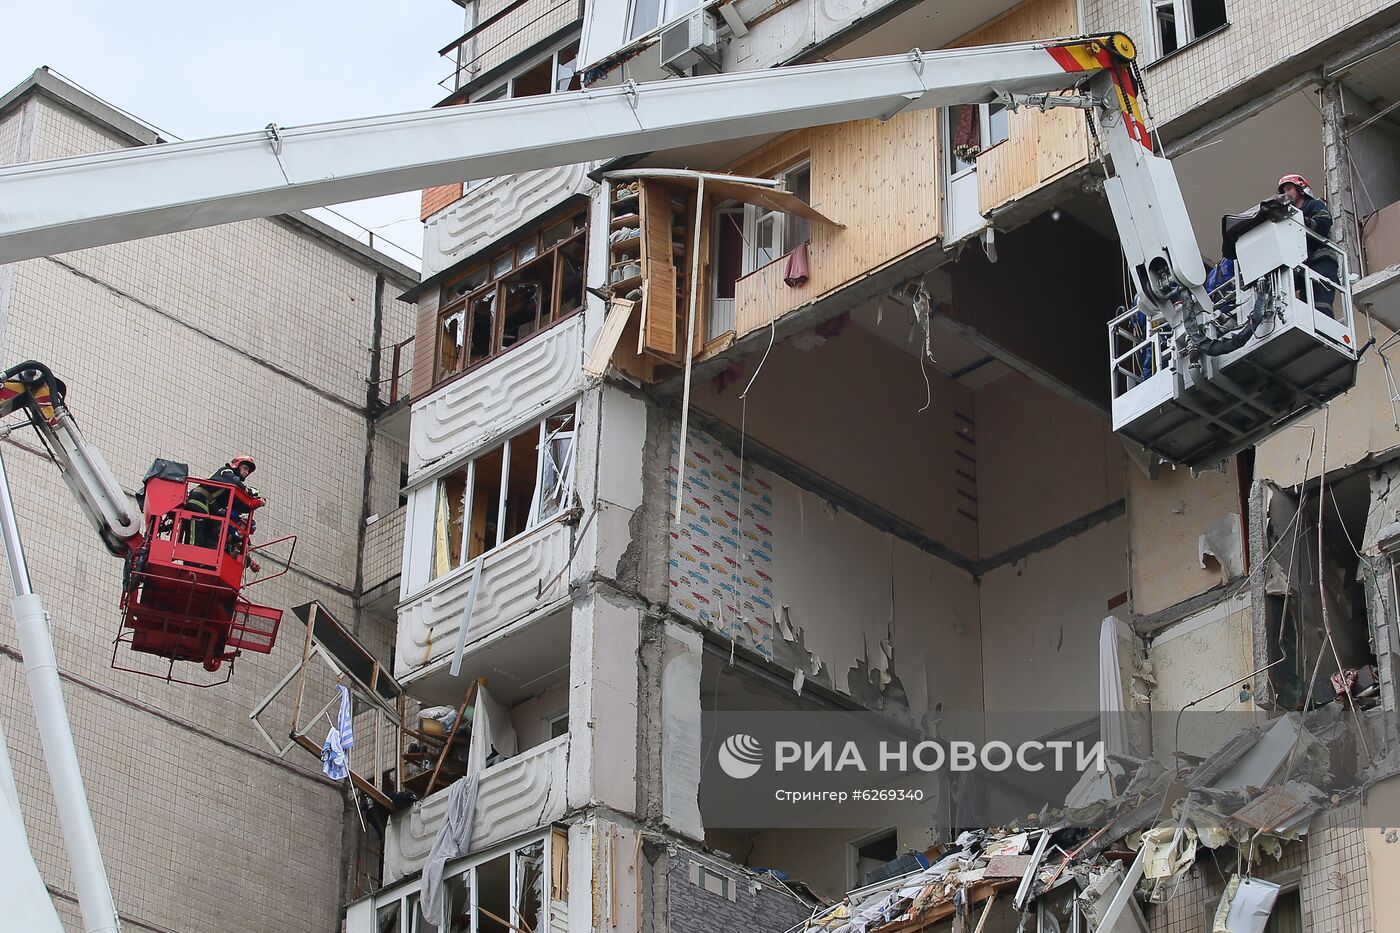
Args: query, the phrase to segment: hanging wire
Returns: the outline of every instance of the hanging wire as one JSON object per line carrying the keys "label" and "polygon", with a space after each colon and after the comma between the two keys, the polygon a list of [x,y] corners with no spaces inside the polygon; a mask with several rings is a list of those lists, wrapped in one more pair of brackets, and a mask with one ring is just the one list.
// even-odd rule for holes
{"label": "hanging wire", "polygon": [[[1318,543],[1318,582],[1322,621],[1325,634],[1324,640],[1331,653],[1339,674],[1344,669],[1337,649],[1328,611],[1324,580],[1324,541],[1325,499],[1322,493],[1326,488],[1325,471],[1328,424],[1330,417],[1330,404],[1324,407],[1324,419],[1321,462],[1319,472]],[[1372,757],[1355,703],[1350,682],[1346,677],[1341,677],[1345,695],[1357,732],[1357,736],[1367,757]],[[1316,679],[1316,671],[1309,685],[1304,711],[1311,705]],[[1320,668],[1322,653],[1320,649],[1318,664]]]}

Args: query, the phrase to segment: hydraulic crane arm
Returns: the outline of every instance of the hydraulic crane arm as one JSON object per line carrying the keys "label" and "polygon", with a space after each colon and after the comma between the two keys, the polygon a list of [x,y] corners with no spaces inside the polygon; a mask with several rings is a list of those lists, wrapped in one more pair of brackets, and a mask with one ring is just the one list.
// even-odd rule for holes
{"label": "hydraulic crane arm", "polygon": [[886,118],[902,110],[941,107],[1082,87],[1094,76],[1131,61],[1134,51],[1126,35],[1105,36],[943,50],[602,88],[292,128],[269,127],[264,131],[0,168],[0,263],[381,195],[561,165],[868,118]]}
{"label": "hydraulic crane arm", "polygon": [[142,539],[141,512],[131,498],[122,489],[99,451],[85,440],[64,400],[65,385],[45,366],[32,360],[7,369],[0,378],[0,419],[22,409],[41,437],[86,516],[113,555],[124,557],[138,549]]}
{"label": "hydraulic crane arm", "polygon": [[[870,118],[886,119],[903,110],[1001,102],[1008,106],[1077,107],[1088,111],[1099,135],[1107,195],[1137,297],[1132,313],[1110,337],[1115,430],[1170,461],[1194,466],[1214,463],[1332,398],[1354,384],[1356,359],[1345,276],[1325,282],[1277,249],[1270,250],[1269,282],[1255,289],[1259,276],[1236,283],[1236,291],[1253,295],[1247,321],[1206,293],[1203,260],[1172,165],[1154,149],[1142,108],[1131,40],[1116,34],[947,50],[635,84],[387,116],[138,148],[0,169],[0,263],[385,194],[581,162]],[[111,548],[125,539],[130,514],[105,469],[75,434],[58,436],[55,449],[74,463],[64,471]],[[1342,319],[1317,310],[1290,281],[1327,301],[1334,290],[1342,297]],[[48,430],[63,432],[61,417]]]}

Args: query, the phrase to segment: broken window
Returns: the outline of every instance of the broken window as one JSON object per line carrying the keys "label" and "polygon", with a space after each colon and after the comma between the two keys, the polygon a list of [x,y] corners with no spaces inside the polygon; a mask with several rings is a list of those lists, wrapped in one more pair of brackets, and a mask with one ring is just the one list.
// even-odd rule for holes
{"label": "broken window", "polygon": [[577,90],[581,89],[581,77],[577,72],[578,65],[579,41],[575,40],[556,53],[554,57],[554,90],[558,92]]}
{"label": "broken window", "polygon": [[567,507],[572,476],[575,436],[572,411],[546,420],[544,424],[544,438],[541,444],[540,476],[536,486],[536,497],[532,510],[532,525],[539,524],[554,517]]}
{"label": "broken window", "polygon": [[513,913],[510,900],[511,880],[511,853],[508,852],[477,866],[478,922],[476,933],[512,933],[513,921],[507,918]]}
{"label": "broken window", "polygon": [[984,151],[1009,138],[1008,112],[1003,104],[965,104],[948,108],[946,129],[950,143],[948,150],[950,177],[974,168],[978,156]]}
{"label": "broken window", "polygon": [[432,578],[440,577],[530,529],[556,517],[567,505],[572,484],[575,412],[571,408],[536,423],[438,480],[435,505]]}
{"label": "broken window", "polygon": [[568,734],[568,729],[569,717],[567,711],[557,715],[550,719],[549,724],[549,734],[550,740]]}
{"label": "broken window", "polygon": [[1078,885],[1073,882],[1067,882],[1038,898],[1036,902],[1037,924],[1037,933],[1088,933],[1076,898],[1079,893]]}
{"label": "broken window", "polygon": [[552,56],[536,64],[514,78],[511,83],[511,96],[515,98],[546,95],[552,92],[553,85],[554,62]]}
{"label": "broken window", "polygon": [[515,850],[514,874],[515,888],[515,915],[512,919],[513,925],[528,930],[542,930],[544,918],[544,866],[545,842],[541,840]]}
{"label": "broken window", "polygon": [[503,99],[545,95],[558,92],[577,90],[581,87],[580,77],[577,73],[579,41],[575,39],[526,66],[512,77],[473,97],[472,102],[485,102]]}
{"label": "broken window", "polygon": [[1157,55],[1159,57],[1175,52],[1187,44],[1224,26],[1227,22],[1224,0],[1149,0]]}
{"label": "broken window", "polygon": [[[809,161],[789,170],[782,176],[789,192],[805,203],[811,203],[811,170]],[[810,220],[804,217],[791,215],[784,217],[783,244],[783,253],[789,252],[810,239]]]}
{"label": "broken window", "polygon": [[567,902],[567,833],[554,827],[545,834],[492,857],[475,856],[464,865],[460,862],[450,866],[443,880],[443,901],[448,923],[440,930],[420,911],[420,885],[401,886],[392,894],[382,893],[374,900],[371,925],[354,926],[349,933],[543,933],[547,929],[551,903],[558,912]]}
{"label": "broken window", "polygon": [[582,308],[584,299],[587,211],[577,211],[521,238],[487,260],[475,262],[463,275],[450,279],[441,292],[438,320],[435,385],[498,355]]}
{"label": "broken window", "polygon": [[402,901],[394,901],[378,908],[375,917],[375,933],[400,933],[402,906]]}

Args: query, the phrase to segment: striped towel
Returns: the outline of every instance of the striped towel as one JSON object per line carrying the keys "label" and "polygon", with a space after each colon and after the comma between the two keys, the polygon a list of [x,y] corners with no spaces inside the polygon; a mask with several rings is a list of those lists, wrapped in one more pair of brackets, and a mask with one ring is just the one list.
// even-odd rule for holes
{"label": "striped towel", "polygon": [[349,765],[348,754],[353,746],[352,705],[349,690],[343,685],[336,685],[340,696],[340,702],[335,725],[329,732],[322,749],[323,772],[334,780],[343,780],[349,775]]}

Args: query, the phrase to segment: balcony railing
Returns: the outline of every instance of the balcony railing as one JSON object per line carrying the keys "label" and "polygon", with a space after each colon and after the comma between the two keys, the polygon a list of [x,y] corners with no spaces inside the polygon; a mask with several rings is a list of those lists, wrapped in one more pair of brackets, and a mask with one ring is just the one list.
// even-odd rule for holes
{"label": "balcony railing", "polygon": [[[482,579],[471,608],[470,631],[474,643],[481,640],[508,624],[541,608],[540,582],[556,579],[568,563],[571,528],[561,521],[552,521],[488,553],[481,566]],[[400,606],[395,663],[395,676],[409,679],[432,662],[445,660],[453,650],[468,602],[472,600],[472,564],[468,564],[437,580]]]}
{"label": "balcony railing", "polygon": [[[568,735],[562,735],[488,768],[481,773],[470,850],[478,851],[552,822],[563,816],[566,808],[566,791]],[[384,880],[389,883],[421,868],[432,846],[446,810],[449,791],[444,789],[394,816],[386,830]]]}
{"label": "balcony railing", "polygon": [[[453,61],[454,71],[440,81],[438,85],[451,92],[455,92],[481,74],[502,63],[545,36],[582,17],[583,5],[581,0],[513,0],[499,10],[483,19],[439,51],[440,55]],[[477,10],[481,8],[481,0],[476,0]]]}

